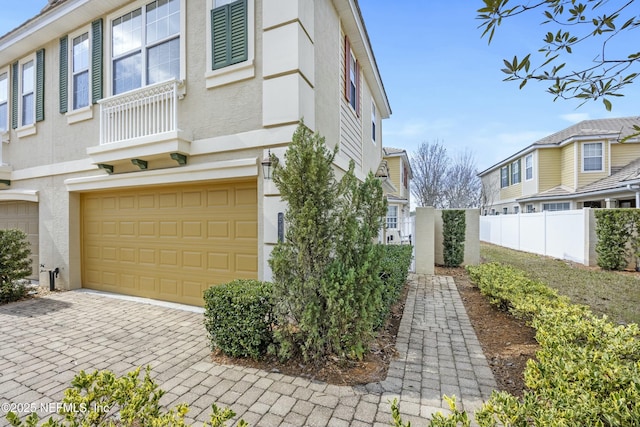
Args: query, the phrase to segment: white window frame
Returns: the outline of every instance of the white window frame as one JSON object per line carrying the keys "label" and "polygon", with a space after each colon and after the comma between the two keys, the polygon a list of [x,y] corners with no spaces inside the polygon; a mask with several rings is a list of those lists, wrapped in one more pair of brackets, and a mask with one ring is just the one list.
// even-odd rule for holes
{"label": "white window frame", "polygon": [[[500,168],[500,188],[507,188],[510,184],[510,173],[509,166],[504,166]],[[503,171],[505,171],[506,183],[506,185],[503,181]]]}
{"label": "white window frame", "polygon": [[[211,70],[212,58],[211,33],[211,11],[216,7],[215,0],[206,0],[206,10],[203,15],[206,22],[206,37],[205,87],[209,89],[244,80],[255,78],[255,0],[247,0],[247,60],[236,64],[214,70]],[[224,0],[226,4],[232,2]]]}
{"label": "white window frame", "polygon": [[[551,212],[556,211],[562,211],[571,210],[571,203],[569,202],[554,202],[552,203],[544,203],[543,206],[543,211],[547,211]],[[559,210],[558,207],[562,207]],[[564,207],[568,207],[565,210]]]}
{"label": "white window frame", "polygon": [[[19,139],[20,138],[36,134],[36,110],[37,88],[36,79],[37,81],[37,61],[35,52],[30,55],[22,58],[18,62],[18,103],[17,110],[18,112],[16,133]],[[33,63],[33,122],[28,124],[23,124],[23,113],[22,115],[23,107],[23,66],[32,60]],[[10,121],[8,126],[11,126]],[[10,82],[10,88],[12,86]]]}
{"label": "white window frame", "polygon": [[[67,39],[68,61],[68,97],[67,104],[68,106],[66,116],[68,125],[78,122],[91,119],[93,118],[92,97],[92,41],[92,32],[90,26],[85,26],[78,30],[69,34]],[[87,34],[89,46],[88,57],[88,90],[89,102],[87,106],[76,109],[74,109],[74,90],[73,67],[74,63],[73,52],[73,40],[84,34]]]}
{"label": "white window frame", "polygon": [[[105,55],[104,71],[106,84],[105,89],[109,97],[114,96],[113,93],[113,49],[112,43],[113,33],[113,21],[134,10],[147,7],[146,6],[154,0],[138,0],[125,7],[118,10],[108,15],[106,20],[105,27],[104,47]],[[180,72],[179,81],[185,80],[186,75],[186,0],[179,0],[180,4],[180,30],[179,34],[180,54]],[[142,50],[142,54],[144,73],[141,86],[138,90],[147,87],[146,80],[147,73],[146,66],[147,62],[146,57],[147,44],[143,42]],[[144,17],[146,9],[144,9],[141,13]],[[183,88],[187,85],[179,85]],[[182,91],[179,95],[185,95]],[[143,27],[142,31],[147,30]]]}
{"label": "white window frame", "polygon": [[[0,75],[6,74],[6,92],[7,96],[6,103],[6,115],[5,119],[6,125],[6,129],[0,129],[0,136],[3,136],[6,134],[8,134],[11,128],[11,117],[10,113],[11,109],[11,77],[10,68],[11,67],[7,66],[0,69]],[[2,141],[6,138],[2,137]],[[0,157],[1,155],[1,148],[0,150]],[[1,163],[1,157],[0,159],[0,165]]]}
{"label": "white window frame", "polygon": [[[398,212],[399,214],[398,206],[394,205],[390,205],[392,206],[388,206],[388,208],[386,218],[386,228],[389,229],[398,229]],[[395,215],[391,215],[391,211],[395,209]],[[394,226],[390,226],[391,221],[392,222],[396,222]]]}
{"label": "white window frame", "polygon": [[[605,146],[603,142],[585,142],[581,144],[581,159],[582,157],[581,166],[581,172],[586,173],[600,173],[604,172]],[[586,155],[585,150],[587,145],[600,145],[601,151],[600,160],[600,169],[595,170],[585,170],[585,163]],[[589,158],[595,158],[598,156],[589,156]]]}
{"label": "white window frame", "polygon": [[533,154],[528,154],[525,158],[525,181],[531,181],[533,178],[533,169],[534,171],[533,162],[534,164]]}
{"label": "white window frame", "polygon": [[533,204],[527,204],[526,207],[526,212],[529,213],[533,213],[535,212],[535,208]]}
{"label": "white window frame", "polygon": [[[512,185],[520,184],[522,181],[521,164],[520,159],[517,160],[511,163],[510,172],[511,172],[511,176],[510,181]],[[517,173],[517,182],[516,179],[516,171]],[[516,169],[516,165],[517,167],[517,172]]]}

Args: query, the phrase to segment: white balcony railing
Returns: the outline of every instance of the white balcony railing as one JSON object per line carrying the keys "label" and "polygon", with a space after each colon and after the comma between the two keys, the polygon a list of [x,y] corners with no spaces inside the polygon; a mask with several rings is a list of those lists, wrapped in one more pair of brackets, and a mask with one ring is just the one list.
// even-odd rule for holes
{"label": "white balcony railing", "polygon": [[151,136],[177,130],[177,117],[178,81],[173,80],[148,86],[98,101],[100,105],[100,141],[101,145]]}

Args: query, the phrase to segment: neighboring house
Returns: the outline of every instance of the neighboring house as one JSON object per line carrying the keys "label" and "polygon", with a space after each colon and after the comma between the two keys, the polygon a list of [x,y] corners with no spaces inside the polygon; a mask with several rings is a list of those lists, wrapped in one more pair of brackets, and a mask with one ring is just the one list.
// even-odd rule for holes
{"label": "neighboring house", "polygon": [[201,305],[204,288],[237,278],[271,279],[268,258],[280,235],[283,204],[269,175],[268,152],[282,158],[299,120],[323,135],[330,146],[340,143],[335,167],[345,170],[353,159],[359,179],[378,169],[382,159],[381,123],[391,112],[357,0],[52,0],[40,14],[0,38],[0,132],[2,136],[0,176],[0,227],[15,226],[28,230],[35,256],[34,278],[41,263],[45,269],[60,268],[58,287],[72,289],[81,287],[192,304]]}
{"label": "neighboring house", "polygon": [[631,138],[622,143],[622,139],[635,133],[632,126],[640,124],[640,117],[586,120],[540,140],[480,173],[483,186],[482,214],[487,215],[579,209],[586,207],[598,208],[639,207],[640,175],[640,138]]}
{"label": "neighboring house", "polygon": [[387,174],[392,186],[386,190],[388,206],[386,221],[386,242],[391,243],[408,242],[411,233],[410,220],[410,184],[412,177],[412,172],[410,162],[406,150],[402,149],[387,147],[383,147],[383,156],[388,170]]}

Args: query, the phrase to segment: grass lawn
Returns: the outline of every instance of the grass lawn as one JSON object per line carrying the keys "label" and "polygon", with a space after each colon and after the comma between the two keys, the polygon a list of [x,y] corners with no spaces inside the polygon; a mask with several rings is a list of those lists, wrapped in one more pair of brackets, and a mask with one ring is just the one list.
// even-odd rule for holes
{"label": "grass lawn", "polygon": [[548,257],[513,250],[485,243],[481,243],[480,251],[483,262],[497,262],[511,265],[524,271],[533,279],[542,281],[554,288],[561,294],[570,298],[574,303],[588,305],[594,313],[607,315],[612,322],[636,323],[640,324],[640,273],[603,271],[598,268],[587,267]]}

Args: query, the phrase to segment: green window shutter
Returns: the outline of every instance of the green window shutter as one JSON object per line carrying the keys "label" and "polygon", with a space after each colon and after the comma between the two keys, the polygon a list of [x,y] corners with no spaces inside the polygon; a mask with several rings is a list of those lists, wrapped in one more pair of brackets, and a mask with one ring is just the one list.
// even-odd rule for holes
{"label": "green window shutter", "polygon": [[247,0],[241,0],[236,2],[229,4],[230,27],[229,31],[230,37],[230,56],[229,60],[230,64],[235,64],[247,60],[247,37]]}
{"label": "green window shutter", "polygon": [[45,117],[44,106],[45,82],[45,53],[44,49],[41,49],[36,52],[36,86],[35,88],[36,92],[35,97],[36,111],[35,118],[36,122],[43,121]]}
{"label": "green window shutter", "polygon": [[95,103],[103,97],[103,23],[102,18],[92,22],[92,36],[91,59],[91,84],[92,102]]}
{"label": "green window shutter", "polygon": [[60,39],[59,69],[59,87],[60,94],[59,97],[59,110],[62,115],[68,111],[68,37],[65,36]]}
{"label": "green window shutter", "polygon": [[228,25],[227,10],[227,5],[211,10],[212,51],[212,68],[217,69],[228,65],[227,55],[228,47],[228,37],[227,29]]}
{"label": "green window shutter", "polygon": [[212,69],[218,69],[230,65],[244,61],[248,58],[247,5],[246,0],[237,0],[239,1],[216,8],[211,11],[212,63]]}
{"label": "green window shutter", "polygon": [[15,62],[12,66],[12,94],[11,98],[12,102],[11,109],[12,116],[11,118],[12,128],[15,129],[18,127],[18,113],[19,91],[19,63]]}

